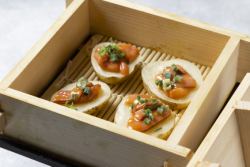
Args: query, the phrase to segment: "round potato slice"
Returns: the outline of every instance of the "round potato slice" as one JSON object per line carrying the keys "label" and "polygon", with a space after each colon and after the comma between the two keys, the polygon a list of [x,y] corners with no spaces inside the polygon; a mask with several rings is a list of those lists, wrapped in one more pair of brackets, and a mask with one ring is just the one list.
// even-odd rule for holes
{"label": "round potato slice", "polygon": [[[94,84],[99,84],[101,85],[101,89],[100,93],[97,98],[92,101],[86,103],[80,104],[75,104],[74,107],[77,111],[91,114],[98,111],[103,108],[109,99],[111,95],[111,91],[108,85],[102,82],[98,81],[89,81],[92,82]],[[71,83],[73,84],[70,84],[61,89],[62,90],[72,90],[75,86],[76,88],[76,83]]]}
{"label": "round potato slice", "polygon": [[[144,133],[157,137],[163,139],[167,139],[171,133],[176,124],[180,118],[180,115],[175,112],[171,112],[171,115],[162,121],[158,123],[145,132]],[[128,96],[125,96],[119,105],[118,105],[114,120],[115,123],[120,126],[127,127],[128,121],[131,115],[131,111],[130,106],[126,105],[125,103]]]}
{"label": "round potato slice", "polygon": [[115,43],[109,42],[102,42],[104,43],[100,43],[93,48],[91,56],[91,62],[94,69],[96,73],[100,79],[101,80],[105,82],[110,84],[114,84],[119,83],[129,78],[134,72],[137,68],[141,67],[142,61],[140,54],[133,62],[129,63],[129,75],[125,76],[120,73],[114,72],[110,72],[102,69],[94,57],[94,55],[97,49],[100,48],[107,46]]}
{"label": "round potato slice", "polygon": [[[200,71],[194,64],[182,59],[172,59],[174,60],[164,61],[160,61],[152,63],[147,64],[142,70],[142,77],[144,86],[149,93],[165,102],[175,109],[182,109],[187,107],[191,100],[192,99],[202,83],[203,82],[201,73]],[[172,65],[173,64],[174,64],[182,66],[192,77],[196,82],[197,85],[195,89],[191,91],[187,97],[180,99],[176,100],[169,97],[161,90],[159,89],[155,83],[155,76],[162,72],[164,68],[165,68]]]}

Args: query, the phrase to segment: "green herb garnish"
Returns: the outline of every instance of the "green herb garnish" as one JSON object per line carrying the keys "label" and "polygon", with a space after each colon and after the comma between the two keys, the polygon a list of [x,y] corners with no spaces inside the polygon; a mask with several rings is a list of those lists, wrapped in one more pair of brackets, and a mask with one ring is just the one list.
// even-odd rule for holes
{"label": "green herb garnish", "polygon": [[76,84],[76,86],[82,89],[82,90],[87,86],[88,80],[83,77],[82,77],[79,79],[78,80]]}
{"label": "green herb garnish", "polygon": [[166,74],[165,72],[165,77],[166,79],[170,79],[171,77],[171,73],[167,72]]}
{"label": "green herb garnish", "polygon": [[135,104],[133,102],[130,107],[131,107],[132,110],[135,106]]}
{"label": "green herb garnish", "polygon": [[78,110],[74,104],[73,102],[68,102],[64,104],[66,105],[65,106],[71,109]]}
{"label": "green herb garnish", "polygon": [[173,70],[173,71],[177,72],[178,71],[178,67],[174,64],[171,65],[171,66]]}
{"label": "green herb garnish", "polygon": [[147,118],[145,118],[143,122],[147,125],[149,125],[151,123],[151,119]]}
{"label": "green herb garnish", "polygon": [[154,118],[153,114],[151,109],[148,108],[144,110],[145,115],[151,120],[155,119]]}
{"label": "green herb garnish", "polygon": [[182,76],[178,75],[177,74],[174,78],[174,82],[180,82],[182,80]]}
{"label": "green herb garnish", "polygon": [[163,85],[163,81],[161,80],[155,80],[155,84],[160,87],[164,86]]}
{"label": "green herb garnish", "polygon": [[88,95],[91,93],[91,89],[89,87],[85,87],[83,90],[83,94],[87,96]]}
{"label": "green herb garnish", "polygon": [[167,109],[166,106],[163,105],[157,108],[157,112],[162,115]]}
{"label": "green herb garnish", "polygon": [[103,56],[107,54],[109,56],[109,60],[112,62],[116,62],[120,60],[125,57],[125,53],[122,52],[116,44],[111,44],[109,45],[108,45],[100,49],[100,51],[98,52],[100,56]]}
{"label": "green herb garnish", "polygon": [[162,127],[160,127],[156,129],[155,128],[154,132],[158,131],[162,129]]}

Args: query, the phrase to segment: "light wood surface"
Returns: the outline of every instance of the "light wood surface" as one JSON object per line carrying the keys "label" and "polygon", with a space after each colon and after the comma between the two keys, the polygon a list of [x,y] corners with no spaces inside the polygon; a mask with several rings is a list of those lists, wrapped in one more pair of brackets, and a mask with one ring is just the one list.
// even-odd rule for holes
{"label": "light wood surface", "polygon": [[220,165],[218,164],[205,161],[201,161],[203,162],[198,162],[196,166],[194,167],[220,167]]}
{"label": "light wood surface", "polygon": [[[195,151],[215,120],[235,83],[241,80],[245,73],[249,70],[250,38],[242,35],[173,15],[164,13],[121,0],[114,1],[108,0],[74,0],[67,8],[63,14],[46,34],[8,76],[1,82],[0,99],[7,123],[4,127],[5,135],[9,136],[83,163],[99,166],[162,166],[163,162],[167,161],[169,166],[185,166],[193,154],[191,150]],[[37,97],[47,90],[43,96],[46,100],[58,88],[77,78],[81,75],[85,75],[92,79],[97,79],[87,61],[81,56],[88,55],[90,49],[84,45],[93,34],[99,34],[135,44],[139,47],[147,62],[154,61],[162,58],[168,60],[173,56],[186,59],[197,63],[205,76],[207,76],[202,88],[186,111],[167,142],[126,128],[121,128],[106,120],[112,121],[115,107],[111,106],[94,116],[79,113]],[[219,122],[215,126],[198,150],[194,157],[193,164],[204,160],[225,165],[231,164],[243,167],[244,163],[236,117],[232,110],[233,102],[230,102],[226,112],[219,118]],[[131,91],[125,87],[129,82],[122,85],[112,87],[114,92],[119,92],[119,96],[111,97],[112,104],[118,104],[121,97]],[[138,86],[134,91],[143,92],[143,87]],[[230,141],[232,146],[233,153],[228,150]],[[83,71],[79,72],[77,67],[84,66]],[[66,69],[63,73],[59,74],[62,69]],[[235,162],[231,157],[235,155]],[[55,88],[52,84],[57,83]],[[223,139],[225,143],[220,144]],[[73,57],[78,52],[77,57]]]}
{"label": "light wood surface", "polygon": [[208,75],[204,83],[197,94],[193,101],[189,106],[184,114],[182,118],[172,133],[168,141],[172,143],[177,143],[185,146],[195,151],[198,147],[200,142],[202,141],[210,127],[213,123],[218,115],[230,92],[234,86],[236,82],[238,53],[239,45],[239,38],[232,37],[228,42],[226,46],[219,57]]}
{"label": "light wood surface", "polygon": [[[191,152],[187,148],[175,145],[171,145],[162,140],[125,128],[118,127],[112,123],[83,113],[75,112],[72,110],[39,98],[35,98],[30,95],[9,88],[1,92],[0,100],[3,102],[2,109],[5,110],[7,123],[5,129],[5,135],[31,144],[83,163],[88,163],[95,166],[149,166],[161,166],[164,161],[166,160],[174,166],[184,166],[190,158]],[[140,157],[144,157],[146,161],[141,161]]]}
{"label": "light wood surface", "polygon": [[248,109],[236,109],[237,120],[238,122],[239,130],[242,144],[244,155],[246,166],[250,166],[250,133],[249,129],[250,123],[250,101],[247,101],[244,106]]}
{"label": "light wood surface", "polygon": [[[103,34],[119,39],[119,40],[131,42],[141,46],[153,48],[163,52],[167,52],[171,55],[178,55],[178,57],[204,65],[208,66],[212,66],[218,57],[221,51],[229,38],[226,36],[185,24],[178,21],[174,21],[165,17],[157,17],[149,13],[138,11],[141,9],[136,5],[126,2],[122,3],[122,1],[108,1],[92,0],[90,4],[90,23],[92,33]],[[130,35],[135,34],[137,35]]]}
{"label": "light wood surface", "polygon": [[248,108],[250,109],[248,102],[241,102],[242,98],[248,90],[250,85],[250,74],[247,74],[244,78],[242,82],[233,95],[223,110],[221,114],[201,144],[191,160],[188,165],[188,167],[193,167],[199,161],[206,161],[215,162],[219,164],[223,167],[231,166],[244,167],[245,165],[245,157],[243,153],[241,138],[241,133],[238,126],[239,122],[236,117],[235,108],[239,108],[241,110]]}

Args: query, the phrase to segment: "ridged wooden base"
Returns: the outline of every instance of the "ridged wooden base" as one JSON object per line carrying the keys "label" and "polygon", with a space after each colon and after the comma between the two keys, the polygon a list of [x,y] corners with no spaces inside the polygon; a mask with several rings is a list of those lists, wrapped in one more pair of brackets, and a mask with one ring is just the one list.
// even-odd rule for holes
{"label": "ridged wooden base", "polygon": [[[65,69],[57,78],[45,92],[41,97],[45,99],[50,99],[51,96],[58,90],[70,83],[75,81],[79,78],[83,76],[89,80],[99,80],[91,64],[90,57],[92,49],[98,43],[107,41],[120,42],[111,38],[100,35],[93,35],[85,45],[83,45],[79,52],[73,59],[69,61],[67,66]],[[114,85],[109,85],[112,91],[112,95],[104,109],[100,111],[93,114],[95,116],[113,122],[115,113],[117,107],[125,95],[135,93],[139,94],[143,94],[147,93],[143,86],[141,75],[141,71],[137,70],[132,77],[122,83]],[[143,64],[146,64],[151,62],[160,61],[164,61],[169,60],[177,58],[166,53],[163,53],[153,49],[137,46],[140,51],[140,56],[142,56]],[[202,73],[204,80],[211,68],[203,65],[196,64]]]}

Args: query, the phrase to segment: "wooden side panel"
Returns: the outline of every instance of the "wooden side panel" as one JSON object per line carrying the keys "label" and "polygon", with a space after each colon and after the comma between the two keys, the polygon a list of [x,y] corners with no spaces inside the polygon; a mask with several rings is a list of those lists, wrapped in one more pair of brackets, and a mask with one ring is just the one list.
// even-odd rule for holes
{"label": "wooden side panel", "polygon": [[211,163],[207,161],[201,161],[203,162],[198,162],[196,166],[194,167],[220,167],[220,165],[216,163]]}
{"label": "wooden side panel", "polygon": [[[209,138],[207,137],[203,142],[202,149],[199,149],[194,156],[194,160],[193,158],[188,165],[188,167],[194,167],[197,162],[198,157],[199,157],[201,161],[206,161],[215,162],[221,165],[221,167],[230,167],[228,166],[237,167],[245,167],[244,158],[244,157],[241,144],[240,135],[238,128],[236,116],[234,112],[232,110],[231,114],[228,119],[224,114],[224,119],[225,120],[221,119],[217,121],[209,135],[213,138]],[[212,137],[213,134],[216,137]],[[211,144],[209,143],[212,142]]]}
{"label": "wooden side panel", "polygon": [[199,91],[193,99],[192,103],[189,105],[182,118],[174,130],[169,139],[169,142],[173,143],[177,143],[192,149],[192,150],[196,150],[208,131],[220,112],[221,109],[236,82],[236,74],[238,55],[239,43],[239,39],[235,38],[231,38],[205,80]]}
{"label": "wooden side panel", "polygon": [[55,76],[66,62],[74,51],[79,47],[81,43],[89,34],[89,24],[88,5],[87,1],[82,0],[78,0],[73,2],[71,6],[65,10],[63,14],[57,21],[48,31],[43,37],[28,53],[14,69],[8,75],[3,81],[2,84],[6,87],[10,87],[28,93],[35,95],[41,93],[42,89],[47,86],[50,82]]}
{"label": "wooden side panel", "polygon": [[0,135],[1,135],[4,129],[5,125],[4,113],[0,112]]}
{"label": "wooden side panel", "polygon": [[[90,4],[90,14],[91,32],[111,36],[123,41],[128,41],[145,47],[149,47],[163,51],[180,58],[184,58],[197,63],[209,66],[213,65],[229,38],[227,36],[219,34],[213,32],[172,20],[166,18],[161,16],[157,16],[157,12],[154,12],[155,15],[141,11],[142,7],[138,7],[132,3],[124,2],[126,1],[92,0]],[[152,10],[148,12],[155,11]]]}
{"label": "wooden side panel", "polygon": [[[141,166],[146,167],[158,167],[162,166],[163,162],[167,160],[172,166],[179,167],[185,166],[187,163],[189,158],[190,150],[179,146],[169,146],[165,141],[160,141],[161,145],[164,149],[132,139],[113,132],[117,131],[118,128],[121,134],[128,131],[131,133],[133,132],[125,128],[121,129],[111,123],[89,115],[76,112],[66,108],[38,98],[31,98],[32,96],[9,89],[0,95],[1,106],[6,115],[6,126],[4,130],[5,135],[23,141],[52,152],[80,162],[96,166],[109,167],[128,167],[126,166],[135,167]],[[153,139],[147,142],[152,144],[155,143],[156,138],[150,137]],[[136,138],[137,135],[145,135],[140,133],[132,135]],[[51,109],[49,111],[46,107]],[[169,151],[166,150],[167,147]]]}
{"label": "wooden side panel", "polygon": [[213,144],[209,149],[209,150],[204,158],[206,160],[219,163],[222,167],[235,166],[239,167],[243,167],[245,166],[244,159],[241,142],[240,139],[240,133],[238,129],[237,121],[235,113],[232,113],[232,114],[224,126],[221,130],[220,134],[217,137]]}
{"label": "wooden side panel", "polygon": [[250,108],[247,109],[249,110],[237,110],[235,111],[237,115],[239,128],[241,139],[243,149],[244,153],[245,160],[246,166],[250,166],[250,133],[249,129],[250,125]]}
{"label": "wooden side panel", "polygon": [[247,72],[250,72],[250,39],[246,40],[241,40],[240,45],[239,53],[239,57],[237,73],[238,73],[237,76],[237,81],[241,81],[243,77],[244,77]]}
{"label": "wooden side panel", "polygon": [[250,84],[250,74],[248,73],[244,78],[242,82],[237,89],[225,107],[206,137],[201,144],[189,163],[187,167],[193,167],[200,161],[207,161],[219,163],[222,167],[233,166],[242,167],[240,166],[245,166],[244,158],[241,141],[240,140],[240,133],[238,127],[235,111],[235,108],[239,108],[243,109],[247,106],[250,106],[243,103],[236,102],[241,99],[247,90]]}

